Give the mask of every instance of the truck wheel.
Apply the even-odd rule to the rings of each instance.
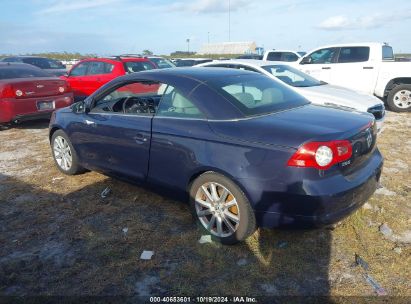
[[[213,239],[222,243],[230,245],[244,240],[255,232],[256,228],[256,221],[254,212],[247,198],[240,188],[231,180],[220,174],[213,172],[206,172],[198,177],[192,184],[190,189],[191,211],[205,233],[211,234]]]
[[[395,112],[409,112],[411,109],[411,84],[402,84],[395,86],[389,93],[387,97],[387,102],[389,109]]]

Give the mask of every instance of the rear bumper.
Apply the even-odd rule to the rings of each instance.
[[[12,99],[0,99],[0,123],[7,123],[12,122],[18,120],[18,121],[38,119],[50,117],[50,114],[55,110],[39,110],[37,107],[37,103],[40,101],[55,101],[55,109],[66,107],[73,103],[73,97],[72,93],[68,93],[63,95],[55,96],[51,96],[36,98]]]
[[[272,228],[282,226],[321,226],[331,224],[337,222],[346,217],[364,204],[372,195],[375,191],[381,174],[383,164],[383,160],[380,152],[376,149],[373,154],[364,166],[357,172],[348,177],[343,175],[335,175],[328,177],[319,178],[315,180],[303,180],[297,183],[293,183],[285,187],[286,191],[272,191],[265,189],[260,194],[260,199],[253,205],[257,222],[260,227]],[[251,197],[256,193],[251,192]]]
[[[348,216],[363,205],[372,195],[376,189],[379,178],[379,173],[372,176],[363,184],[350,191],[322,197],[307,197],[300,201],[305,204],[310,204],[313,206],[322,206],[326,205],[330,206],[334,205],[336,208],[332,208],[326,211],[312,209],[312,215],[305,215],[288,213],[266,212],[256,212],[257,223],[258,222],[260,226],[271,228],[282,226],[322,226],[335,223]]]

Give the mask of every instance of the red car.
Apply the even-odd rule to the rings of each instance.
[[[99,88],[108,82],[115,78],[126,74],[148,70],[157,69],[156,65],[146,58],[140,57],[115,57],[111,58],[99,58],[85,59],[74,65],[67,76],[60,77],[68,81],[74,93],[74,98],[77,100],[81,100],[95,92]]]
[[[54,110],[68,106],[73,103],[73,94],[67,82],[36,67],[28,64],[18,63],[0,63],[0,124],[49,117]]]

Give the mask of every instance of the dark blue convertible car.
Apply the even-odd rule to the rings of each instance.
[[[258,226],[271,227],[282,225],[307,224],[324,225],[338,221],[362,205],[374,192],[381,173],[383,159],[376,145],[376,126],[371,115],[312,105],[304,98],[283,85],[257,73],[238,70],[211,68],[180,68],[137,73],[118,78],[107,84],[85,100],[54,113],[50,125],[50,138],[54,159],[59,169],[65,174],[76,174],[86,169],[98,171],[108,175],[188,194],[193,213],[205,230],[221,242],[229,244],[243,240],[253,233]]]

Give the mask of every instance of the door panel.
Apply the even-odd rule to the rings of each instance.
[[[106,83],[110,81],[115,78],[113,72],[115,65],[110,63],[99,61],[92,61],[89,68],[87,72],[86,81],[87,81],[87,85],[90,89],[90,94],[94,93],[98,89]]]
[[[310,54],[306,55],[298,65],[298,69],[312,76],[313,77],[326,82],[330,82],[332,78],[332,71],[334,68],[335,64],[334,64],[338,49],[336,48],[326,48],[315,51]]]
[[[68,76],[65,78],[69,83],[73,91],[75,97],[76,96],[88,96],[89,94],[89,89],[85,81],[86,79],[87,70],[89,66],[89,62],[82,62],[73,67]]]
[[[151,137],[151,126],[152,116],[146,116],[98,113],[90,113],[84,116],[83,124],[81,134],[78,134],[77,145],[79,154],[82,160],[88,167],[102,171],[114,175],[120,175],[143,181],[147,176],[149,153]]]
[[[150,165],[149,178],[151,181],[177,188],[179,190],[186,191],[185,186],[190,175],[204,160],[197,157],[207,157],[205,140],[210,134],[210,129],[203,113],[199,110],[197,106],[183,94],[172,86],[168,86],[164,93],[159,105],[156,116],[153,118],[152,135],[152,142],[150,156]]]
[[[319,80],[324,81],[328,83],[331,81],[331,72],[334,66],[334,64],[307,64],[300,68],[301,71]]]
[[[153,128],[152,143],[150,157],[150,169],[148,178],[152,182],[158,183],[164,186],[173,187],[185,192],[189,176],[196,170],[196,168],[207,162],[206,158],[213,151],[207,151],[208,147],[206,139],[210,136],[210,129],[206,120],[187,119],[177,119],[165,117],[155,117],[153,120]]]
[[[369,61],[370,47],[365,47],[358,46],[354,47],[342,47],[339,53],[337,61],[333,69],[330,83],[341,86],[353,89],[354,90],[372,94],[374,93],[374,89],[378,74],[376,68],[375,62]]]

